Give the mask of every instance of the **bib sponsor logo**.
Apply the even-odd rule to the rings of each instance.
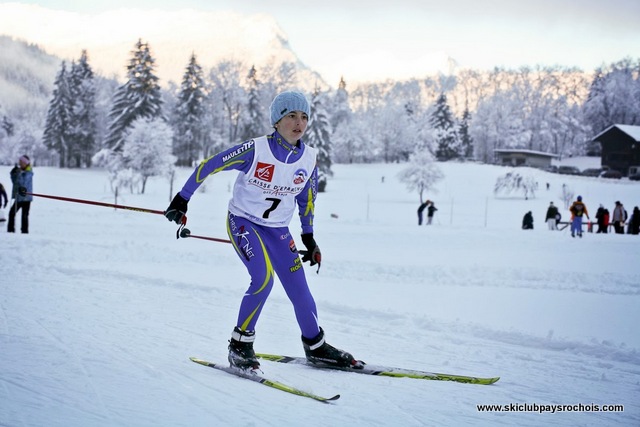
[[[270,182],[272,181],[274,175],[275,165],[259,162],[258,161],[254,175],[257,178],[263,181]]]
[[[304,183],[306,179],[308,174],[306,170],[304,169],[298,169],[295,173],[293,178],[293,182],[296,186],[297,185]]]

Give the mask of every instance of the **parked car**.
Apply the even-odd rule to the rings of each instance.
[[[558,174],[577,175],[581,175],[581,171],[576,167],[572,166],[559,166],[558,169]]]
[[[636,181],[640,181],[640,172],[633,174],[629,176],[629,179],[632,180]]]
[[[622,177],[622,173],[616,170],[610,169],[609,170],[603,171],[600,175],[600,177],[604,178],[608,178],[621,179]]]
[[[604,171],[600,168],[589,168],[582,171],[582,175],[587,176],[596,177],[600,176],[600,174]]]
[[[548,172],[555,173],[559,172],[558,171],[558,167],[554,165],[550,165],[544,168],[544,170]]]

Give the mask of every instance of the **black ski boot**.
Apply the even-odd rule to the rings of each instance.
[[[311,363],[329,365],[340,367],[357,367],[361,362],[355,360],[353,356],[349,353],[329,345],[324,338],[324,332],[321,327],[318,335],[312,339],[308,339],[303,336],[302,338],[304,350],[307,360]]]
[[[231,340],[229,342],[229,352],[228,359],[231,366],[234,367],[245,370],[249,369],[254,370],[259,370],[260,364],[253,349],[253,343],[255,339],[255,331],[242,331],[236,326],[233,331]]]

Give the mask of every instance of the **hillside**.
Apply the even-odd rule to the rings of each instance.
[[[223,59],[239,60],[258,67],[285,61],[295,64],[301,74],[301,82],[309,81],[309,91],[317,81],[323,84],[321,77],[301,63],[289,45],[287,36],[271,16],[259,14],[249,16],[229,11],[209,12],[186,9],[175,11],[129,8],[93,14],[82,14],[17,3],[0,4],[0,34],[4,34],[42,46],[49,53],[66,60],[78,58],[82,50],[88,50],[91,66],[104,77],[115,77],[122,82],[125,75],[130,53],[139,38],[148,43],[156,60],[157,72],[161,86],[167,87],[170,80],[179,84],[192,52],[196,55],[201,66],[207,70]],[[118,32],[111,31],[115,22],[118,26]]]
[[[345,426],[639,426],[640,408],[637,395],[640,366],[640,311],[639,236],[585,233],[583,239],[572,238],[567,231],[548,231],[542,222],[549,200],[559,203],[558,194],[563,183],[583,195],[589,209],[621,199],[629,209],[640,203],[639,182],[559,175],[523,168],[517,171],[533,174],[540,183],[551,183],[528,200],[518,196],[493,197],[493,184],[508,168],[451,162],[439,164],[445,177],[429,195],[439,209],[431,226],[417,227],[418,196],[396,180],[402,164],[336,165],[326,193],[320,193],[316,205],[315,236],[324,256],[321,270],[304,266],[329,342],[372,364],[502,378],[491,386],[365,376],[263,362],[264,376],[323,395],[342,394],[337,403],[325,405],[190,363],[189,355],[225,363],[228,340],[249,278],[230,244],[175,237],[176,225],[157,215],[44,199],[33,201],[29,235],[2,233],[0,303],[0,425],[64,427],[105,426]],[[301,356],[300,333],[289,301],[277,280],[257,327],[256,350]],[[189,227],[194,234],[226,238],[226,207],[235,173],[221,173],[208,179],[188,205]],[[113,203],[104,171],[35,168],[36,192]],[[151,179],[145,195],[120,194],[119,204],[164,210],[170,197],[167,180]],[[479,405],[537,405],[538,409],[480,412]],[[523,213],[532,209],[536,228],[530,232],[519,229]],[[192,170],[179,169],[176,183],[179,187]],[[299,246],[299,224],[293,221],[290,230]],[[9,168],[0,165],[0,177],[8,177]]]
[[[41,110],[46,109],[48,104],[56,74],[59,71],[61,60],[55,56],[47,53],[36,45],[7,36],[0,35],[0,107],[6,111],[10,111],[19,116],[30,113],[32,109]]]

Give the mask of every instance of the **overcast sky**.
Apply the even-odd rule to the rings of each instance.
[[[640,57],[640,0],[431,0],[359,1],[331,0],[309,1],[274,0],[182,0],[178,1],[160,0],[50,0],[25,0],[18,3],[39,5],[53,9],[89,13],[127,7],[171,10],[188,8],[207,11],[228,10],[249,14],[266,13],[273,16],[287,35],[292,49],[305,64],[317,71],[328,81],[338,81],[343,70],[348,70],[351,80],[362,81],[419,77],[439,71],[448,72],[451,57],[461,68],[490,69],[496,66],[515,68],[525,65],[550,65],[575,66],[588,71],[628,56],[636,59]]]

